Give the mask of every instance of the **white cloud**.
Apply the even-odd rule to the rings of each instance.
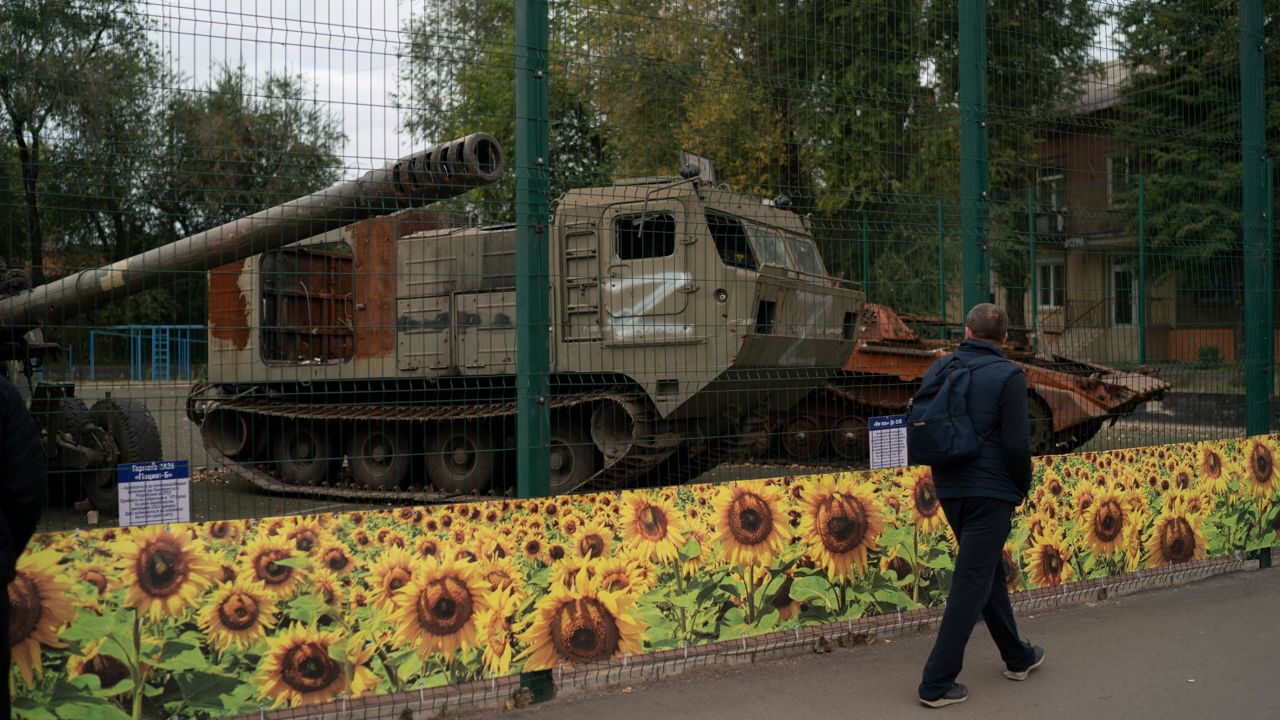
[[[153,21],[155,40],[173,67],[183,75],[182,89],[202,88],[222,65],[243,65],[252,77],[262,77],[267,71],[301,75],[308,95],[340,121],[348,140],[339,153],[350,175],[408,153],[412,148],[390,95],[396,91],[400,70],[399,50],[406,37],[402,32],[413,12],[407,0],[168,0],[140,5]]]

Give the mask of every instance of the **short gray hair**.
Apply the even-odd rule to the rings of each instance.
[[[965,324],[975,338],[998,342],[1003,340],[1006,336],[1009,323],[1008,315],[1004,309],[994,304],[988,303],[983,303],[974,306],[966,315]]]

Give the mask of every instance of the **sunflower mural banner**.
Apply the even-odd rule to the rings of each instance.
[[[954,547],[927,468],[903,468],[538,499],[38,535],[9,588],[15,712],[26,718],[163,718],[204,713],[216,717],[430,687],[610,659],[940,604],[949,587]],[[1277,436],[1037,458],[1033,493],[1019,511],[1005,554],[1011,591],[1040,588],[1279,544]]]

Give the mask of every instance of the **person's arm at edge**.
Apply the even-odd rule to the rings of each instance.
[[[1001,423],[1001,441],[1006,467],[1012,481],[1024,497],[1029,493],[1032,476],[1031,452],[1029,441],[1029,421],[1027,399],[1027,382],[1024,373],[1020,370],[1003,385],[1000,401]]]
[[[0,381],[0,391],[4,396],[0,401],[4,414],[0,421],[3,431],[0,436],[0,474],[4,481],[4,487],[0,488],[0,498],[16,560],[34,533],[40,519],[45,501],[47,470],[43,447],[35,423],[23,407],[25,403],[11,382]]]

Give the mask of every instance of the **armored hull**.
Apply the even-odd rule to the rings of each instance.
[[[516,368],[515,227],[438,227],[441,218],[402,213],[365,221],[211,272],[209,381],[192,389],[191,416],[201,424],[205,445],[258,485],[279,491],[344,497],[431,500],[504,492],[514,487]],[[854,348],[863,295],[829,276],[800,217],[754,197],[706,188],[693,179],[661,178],[571,191],[558,200],[550,231],[550,426],[551,485],[554,492],[686,480],[760,441],[769,417],[786,411],[824,380],[838,373]]]

